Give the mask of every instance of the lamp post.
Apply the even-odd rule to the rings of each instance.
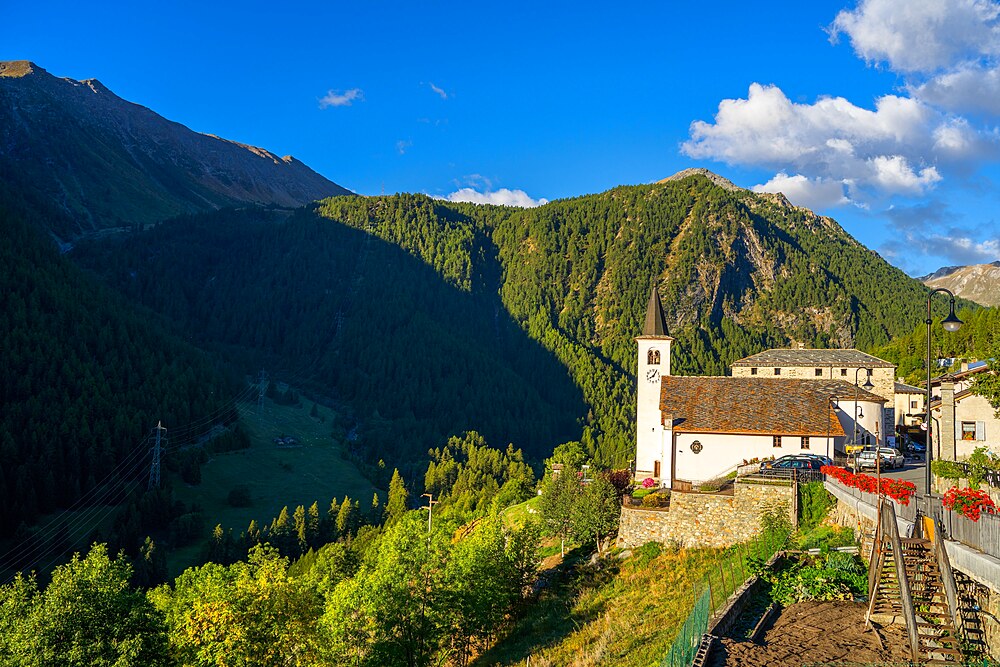
[[[951,291],[945,288],[936,288],[929,293],[927,297],[926,335],[927,341],[926,366],[927,376],[925,409],[926,413],[925,423],[926,427],[925,468],[925,493],[928,515],[930,511],[931,483],[931,467],[933,443],[932,437],[931,392],[931,327],[932,323],[931,308],[931,299],[936,293],[941,292],[948,293],[950,300],[950,308],[948,316],[942,320],[942,327],[949,332],[957,332],[963,323],[955,314],[955,296]]]
[[[858,427],[859,377],[861,370],[868,370],[865,384],[861,387],[868,391],[872,390],[874,386],[871,381],[871,373],[870,369],[864,369],[859,367],[856,371],[855,378],[855,389],[854,412],[853,418],[854,426],[852,440],[852,444],[856,446],[857,444]]]

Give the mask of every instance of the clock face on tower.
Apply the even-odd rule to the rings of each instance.
[[[647,371],[646,376],[647,381],[651,383],[656,382],[659,378],[659,371],[656,369],[651,369]]]

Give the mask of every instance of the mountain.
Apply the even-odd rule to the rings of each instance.
[[[0,388],[0,543],[22,524],[30,525],[39,514],[62,509],[85,498],[87,507],[121,499],[149,473],[148,445],[138,442],[160,419],[169,424],[209,423],[233,420],[232,407],[225,404],[238,385],[205,354],[166,331],[165,323],[135,308],[57,251],[41,229],[0,205],[0,323],[0,368],[7,379]],[[20,562],[4,548],[0,550],[0,572]]]
[[[649,185],[624,186],[531,209],[443,202],[419,195],[329,198],[284,220],[251,227],[237,219],[251,212],[233,212],[227,225],[196,219],[81,247],[74,256],[134,301],[163,313],[203,345],[225,345],[267,357],[289,369],[308,368],[309,381],[352,400],[363,421],[363,456],[376,460],[384,451],[412,460],[458,429],[483,427],[489,442],[511,442],[536,456],[565,438],[576,437],[604,464],[626,465],[634,449],[634,336],[640,332],[651,285],[658,285],[674,345],[673,369],[676,374],[726,374],[732,361],[768,348],[802,342],[812,346],[877,348],[921,322],[925,288],[849,236],[835,221],[789,204],[783,196],[723,187],[703,173]]]
[[[0,180],[7,186],[0,196],[17,201],[47,221],[48,231],[64,242],[96,230],[157,222],[176,215],[247,204],[295,207],[329,196],[348,194],[346,189],[324,178],[291,156],[279,157],[263,149],[193,131],[142,106],[121,99],[94,78],[81,81],[56,77],[29,61],[0,61]]]
[[[990,263],[964,266],[954,266],[944,267],[933,273],[918,279],[931,288],[943,287],[949,289],[958,296],[985,306],[1000,306],[1000,261]]]

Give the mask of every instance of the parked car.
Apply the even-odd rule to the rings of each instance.
[[[858,454],[856,460],[856,464],[859,469],[876,469],[878,466],[876,456],[881,457],[881,468],[885,470],[900,468],[904,466],[904,458],[900,452],[894,448],[880,447],[877,451],[873,449],[863,451]]]
[[[805,456],[793,455],[793,456],[774,461],[770,468],[774,470],[786,470],[790,469],[807,470],[814,470],[818,471],[824,465],[822,461],[815,457],[809,456]]]

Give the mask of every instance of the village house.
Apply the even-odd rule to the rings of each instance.
[[[931,400],[932,428],[937,430],[938,436],[934,438],[934,457],[943,460],[966,460],[977,447],[986,447],[1000,456],[1000,422],[992,405],[983,397],[971,391],[967,375],[957,376],[946,375],[936,379],[939,397]]]

